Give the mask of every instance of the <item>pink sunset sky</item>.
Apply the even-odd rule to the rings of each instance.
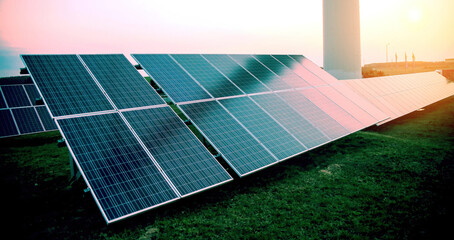
[[[252,0],[206,1],[199,0],[187,1],[177,1],[131,0],[127,1],[99,0],[0,0],[0,76],[18,75],[18,69],[23,66],[19,58],[19,54],[78,53],[123,53],[129,58],[130,53],[280,53],[303,54],[322,67],[323,61],[323,34],[322,1],[306,0],[259,1]],[[390,55],[398,54],[401,61],[406,51],[409,56],[414,51],[417,60],[426,61],[442,61],[446,58],[454,58],[454,0],[360,0],[362,56],[363,63],[386,62],[386,44],[389,43]]]

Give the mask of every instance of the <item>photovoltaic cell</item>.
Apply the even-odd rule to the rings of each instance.
[[[170,56],[166,54],[132,54],[133,58],[137,61],[148,74],[165,92],[175,102],[182,102],[206,99],[211,98],[204,89],[199,86]]]
[[[14,85],[10,86],[4,85],[5,86],[1,86],[2,90],[3,93],[9,108],[22,107],[27,106],[31,106],[30,102],[24,89],[22,85]]]
[[[247,70],[268,87],[275,91],[280,90],[291,89],[292,87],[286,83],[281,79],[273,72],[267,68],[261,63],[256,59],[249,55],[228,55]]]
[[[18,135],[19,134],[13,118],[12,114],[9,109],[4,109],[0,110],[0,137],[5,137],[9,136]]]
[[[367,99],[383,112],[387,114],[390,118],[380,122],[378,125],[382,124],[402,116],[447,97],[454,95],[454,83],[436,72],[429,72],[425,73],[421,73],[381,77],[362,79],[345,80],[344,82],[350,86],[359,95]]]
[[[220,100],[219,102],[242,124],[267,148],[280,160],[282,160],[302,152],[307,149],[297,141],[287,130],[282,127],[248,97],[242,97],[240,98],[235,98]]]
[[[234,170],[241,176],[252,172],[277,162],[277,160],[261,145],[216,101],[210,101],[191,104],[180,105],[180,107],[191,120],[201,131],[204,135],[221,154]]]
[[[309,87],[312,86],[303,79],[297,75],[290,69],[281,63],[271,56],[269,55],[254,55],[255,58],[275,73],[283,80],[289,85],[293,87],[294,88],[302,88]]]
[[[123,112],[123,114],[166,174],[181,194],[186,195],[208,188],[226,181],[231,180],[231,177],[181,120],[173,111],[170,107],[155,108],[142,110]]]
[[[97,54],[95,55],[79,55],[82,59],[114,103],[118,109],[123,109],[141,107],[154,105],[165,104],[164,101],[126,58],[123,54]]]
[[[368,113],[375,118],[376,122],[381,121],[389,117],[385,113],[380,110],[365,98],[362,97],[356,93],[349,87],[343,82],[331,86],[333,87],[340,93],[356,104],[364,110],[367,110],[367,114]],[[421,95],[419,94],[415,94],[415,96]]]
[[[201,55],[195,54],[176,54],[171,56],[209,92],[213,97],[218,98],[223,97],[241,95],[245,95],[238,88],[204,59]]]
[[[4,108],[8,108],[7,107],[5,100],[3,96],[3,94],[1,90],[1,87],[0,89],[0,109]]]
[[[55,117],[76,114],[86,113],[109,110],[113,110],[112,106],[87,71],[76,55],[22,55],[22,58],[35,83],[40,90],[45,101],[51,113]]]
[[[58,129],[53,119],[52,119],[45,106],[39,106],[34,108],[36,109],[36,110],[46,131],[56,130]]]
[[[35,106],[39,104],[36,104],[36,101],[41,98],[41,97],[35,85],[31,84],[26,84],[28,85],[23,85],[26,91],[29,98],[31,104]]]
[[[349,131],[345,128],[338,122],[305,97],[301,92],[281,92],[277,94],[283,99],[294,109],[301,115],[305,117],[311,124],[321,130],[326,135],[331,139],[336,139],[343,136],[349,134]]]
[[[322,94],[316,89],[312,88],[299,91],[308,99],[317,106],[347,129],[351,132],[357,131],[365,127],[359,121],[354,118],[347,112],[334,102]]]
[[[21,134],[24,134],[38,132],[44,131],[39,118],[34,108],[35,107],[27,107],[25,108],[18,108],[12,109],[12,111],[13,115],[18,127]]]
[[[353,102],[340,93],[335,89],[331,86],[323,86],[318,88],[319,91],[326,96],[336,103],[352,116],[360,122],[365,126],[369,126],[374,124],[378,122],[378,120],[377,120],[368,113],[361,108],[359,107]]]
[[[269,92],[270,90],[252,75],[227,55],[223,54],[224,55],[218,54],[206,54],[201,56],[205,58],[233,82],[244,92],[248,94],[264,92]]]
[[[303,66],[314,74],[318,76],[324,81],[328,84],[334,84],[338,82],[340,80],[338,80],[327,72],[311,61],[305,57],[301,55],[288,55],[291,57],[301,64]]]
[[[298,76],[302,78],[311,85],[314,86],[320,86],[328,84],[322,80],[319,76],[317,76],[308,70],[303,66],[287,55],[272,55],[272,56],[290,69],[294,71]]]
[[[275,94],[264,94],[262,95],[257,95],[250,97],[255,101],[263,108],[301,142],[308,148],[312,148],[327,142],[329,139],[318,129],[302,116],[292,108],[283,100]]]
[[[144,149],[139,143],[118,113],[113,114],[105,114],[74,118],[69,118],[57,120],[68,145],[97,202],[107,221],[112,222],[133,214],[156,206],[177,198],[177,196]]]

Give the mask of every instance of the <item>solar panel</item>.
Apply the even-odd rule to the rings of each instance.
[[[454,84],[441,75],[435,72],[428,72],[426,73],[421,73],[401,75],[381,77],[349,80],[342,81],[350,86],[353,91],[367,99],[381,111],[387,114],[390,118],[377,124],[382,124],[402,116],[440,100],[450,96],[454,95]]]
[[[58,129],[54,121],[51,117],[46,107],[44,106],[37,106],[39,107],[35,107],[35,108],[44,127],[46,131],[48,131],[57,130]]]
[[[277,160],[247,131],[216,101],[211,101],[180,105],[180,107],[197,127],[229,164],[236,173],[241,176],[248,174],[277,162]]]
[[[57,120],[71,152],[107,222],[112,222],[178,198],[178,196],[155,165],[150,157],[131,132],[118,113],[61,119]]]
[[[318,107],[330,116],[337,121],[348,130],[351,132],[357,131],[365,127],[364,125],[343,109],[336,103],[329,99],[324,95],[320,93],[317,89],[310,88],[310,89],[301,90],[300,92],[308,99]]]
[[[271,91],[264,85],[259,81],[250,73],[242,67],[227,55],[215,54],[205,54],[201,55],[206,59],[234,83],[244,92],[248,94],[258,93],[265,92]]]
[[[1,86],[2,90],[3,93],[9,108],[31,106],[30,102],[24,89],[22,85],[13,85],[9,86],[7,85],[3,85],[5,86]]]
[[[25,84],[27,85],[23,85],[26,91],[31,104],[36,106],[37,104],[38,106],[37,101],[39,99],[41,99],[41,97],[35,85],[31,84]]]
[[[311,85],[314,86],[320,86],[328,84],[320,77],[316,75],[297,62],[292,58],[287,55],[272,55],[272,57],[273,57],[286,66],[290,69],[294,71],[298,76],[302,78]]]
[[[280,160],[286,159],[289,157],[293,156],[306,150],[306,147],[301,144],[287,129],[285,129],[256,104],[252,100],[247,97],[240,98],[233,98],[221,100],[219,102],[244,126],[267,148]]]
[[[265,94],[261,95],[257,95],[250,97],[255,101],[264,109],[275,119],[291,133],[302,143],[309,149],[320,145],[329,141],[328,137],[326,136],[310,122],[303,117],[308,113],[306,113],[302,116],[291,107],[283,100],[275,94]]]
[[[12,111],[13,115],[18,127],[21,134],[40,132],[44,131],[44,129],[36,112],[34,108],[35,107],[27,107],[25,108],[18,108],[12,109]]]
[[[303,66],[314,74],[318,76],[322,79],[327,83],[330,84],[334,84],[338,82],[338,80],[327,72],[311,61],[305,57],[301,55],[289,55],[290,57],[294,59],[298,62]]]
[[[177,62],[209,92],[212,96],[216,98],[239,95],[244,95],[244,93],[240,90],[228,79],[218,71],[204,59],[201,55],[195,54],[175,54],[171,55]]]
[[[167,54],[133,54],[132,56],[142,67],[147,73],[168,95],[174,102],[182,102],[206,99],[208,99],[212,97],[201,87]]]
[[[377,120],[368,113],[361,108],[359,107],[353,102],[344,96],[331,86],[322,86],[316,89],[320,90],[319,91],[330,99],[335,103],[341,107],[347,112],[354,118],[360,122],[365,126],[369,126],[374,124],[378,122],[378,120]]]
[[[376,122],[381,121],[390,117],[380,110],[365,98],[362,97],[355,92],[342,81],[337,84],[331,86],[337,90],[337,92],[343,95],[354,103],[358,106],[362,108],[363,110],[367,110],[367,113],[374,117]]]
[[[229,55],[229,56],[257,78],[269,88],[275,91],[289,89],[293,88],[286,83],[278,76],[276,74],[266,67],[256,59],[249,55]]]
[[[164,101],[126,58],[123,54],[98,54],[96,55],[80,55],[80,56],[89,69],[106,92],[118,109],[123,109],[141,107],[154,105],[165,104]]]
[[[349,131],[345,128],[338,122],[325,112],[316,105],[309,100],[308,100],[301,92],[281,92],[277,94],[287,102],[289,106],[290,106],[306,119],[314,126],[320,130],[331,139],[336,139],[343,136],[349,134]]]
[[[166,174],[178,190],[182,196],[190,194],[222,183],[231,180],[231,177],[181,120],[173,111],[170,107],[162,107],[133,111],[122,112],[127,120]]]
[[[1,110],[0,111],[0,126],[1,124],[0,133],[0,137],[5,137],[12,136],[20,134],[19,133],[14,121],[11,111],[8,109],[3,109]]]
[[[5,108],[7,108],[6,102],[4,98],[3,94],[1,90],[1,87],[0,90],[0,109]]]
[[[76,114],[95,112],[100,111],[113,110],[112,106],[87,71],[76,55],[22,55],[22,58],[31,75],[33,80],[39,89],[53,117]]]
[[[303,79],[296,74],[290,69],[281,63],[271,56],[269,55],[254,55],[255,58],[275,73],[283,80],[289,85],[294,88],[301,88],[310,87],[311,85]]]

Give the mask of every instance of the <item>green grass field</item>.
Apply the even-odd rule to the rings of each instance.
[[[0,139],[1,184],[4,202],[3,227],[7,232],[3,234],[18,239],[340,239],[412,239],[419,238],[432,239],[451,234],[453,208],[454,158],[454,96],[443,101],[379,127],[369,128],[249,176],[110,225],[106,225],[90,193],[85,193],[83,180],[70,184],[68,148],[56,146],[61,134],[52,132],[4,139]]]

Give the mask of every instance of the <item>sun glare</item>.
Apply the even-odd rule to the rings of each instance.
[[[415,22],[415,23],[420,21],[422,17],[422,14],[421,9],[415,8],[411,8],[408,12],[408,17],[411,22]]]

